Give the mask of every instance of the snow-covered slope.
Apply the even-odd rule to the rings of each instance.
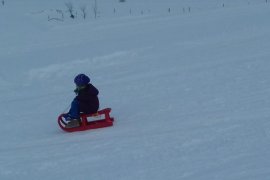
[[[227,180],[267,180],[270,174],[270,141],[270,92],[269,67],[270,28],[269,19],[270,5],[261,1],[230,1],[206,0],[204,4],[194,0],[178,2],[173,1],[154,3],[150,1],[130,1],[123,3],[100,1],[99,8],[103,11],[98,19],[94,20],[93,15],[86,20],[79,18],[72,21],[66,17],[65,21],[47,21],[47,16],[55,13],[53,8],[61,8],[65,2],[61,1],[40,2],[28,0],[24,6],[20,1],[7,2],[0,10],[0,93],[1,108],[0,147],[0,179],[6,180],[31,179],[50,180],[54,179],[143,180],[175,180],[179,179],[194,180],[222,179]],[[99,88],[101,107],[111,107],[116,120],[114,127],[75,133],[66,133],[60,130],[56,121],[57,116],[65,110],[74,96],[73,89],[73,79],[75,75],[82,72],[88,74],[93,84]],[[113,17],[107,10],[114,6],[123,9],[147,7],[154,7],[146,14],[134,14],[124,13]],[[165,13],[160,11],[167,5],[173,5],[180,8],[181,12]],[[190,7],[198,11],[183,12],[181,7]]]

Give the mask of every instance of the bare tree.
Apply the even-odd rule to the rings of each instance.
[[[64,20],[64,14],[62,10],[57,9],[56,12],[61,15],[62,20]]]
[[[93,8],[95,19],[97,18],[98,9],[97,4],[97,0],[95,0],[94,7]]]
[[[87,9],[86,5],[84,5],[80,7],[81,12],[82,10],[83,18],[86,19],[86,9]]]
[[[74,9],[73,4],[70,2],[65,4],[68,9],[69,14],[70,12],[70,17],[74,19],[75,17],[73,13]]]

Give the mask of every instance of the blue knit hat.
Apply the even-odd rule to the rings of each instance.
[[[74,78],[74,82],[76,85],[77,86],[83,86],[87,85],[90,81],[90,78],[84,74],[80,74],[78,75]]]

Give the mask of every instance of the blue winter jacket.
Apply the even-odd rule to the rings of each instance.
[[[98,111],[99,107],[99,101],[98,96],[99,92],[98,89],[91,84],[89,83],[86,87],[78,91],[78,95],[74,98],[79,101],[80,111],[80,112],[88,114],[96,113]]]

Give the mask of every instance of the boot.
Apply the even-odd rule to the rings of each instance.
[[[73,128],[81,126],[80,125],[80,121],[77,119],[72,119],[74,120],[70,120],[66,126],[66,128]]]

